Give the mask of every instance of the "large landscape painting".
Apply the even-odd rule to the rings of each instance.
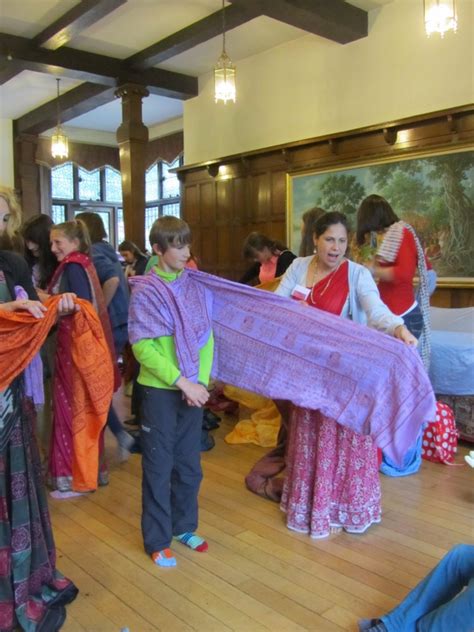
[[[301,217],[305,211],[317,205],[327,210],[337,210],[346,213],[354,229],[356,228],[356,215],[359,204],[368,195],[374,193],[384,196],[390,203],[399,217],[411,224],[417,232],[423,244],[426,253],[439,276],[459,281],[474,281],[474,151],[466,150],[411,159],[380,163],[330,171],[290,176],[289,181],[289,246],[297,253],[300,241]]]

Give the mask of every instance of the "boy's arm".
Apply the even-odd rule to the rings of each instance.
[[[175,385],[180,376],[180,371],[169,358],[162,354],[153,339],[142,339],[132,345],[133,352],[138,362],[145,367],[162,382],[169,386]]]

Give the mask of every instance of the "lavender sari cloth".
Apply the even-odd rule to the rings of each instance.
[[[414,443],[423,424],[435,417],[435,400],[431,385],[418,353],[394,338],[363,326],[316,309],[311,309],[290,299],[228,281],[202,272],[185,270],[177,281],[165,284],[154,273],[134,278],[129,325],[131,342],[163,335],[174,335],[179,365],[184,375],[191,378],[197,374],[199,339],[205,341],[211,326],[215,337],[215,354],[212,374],[215,378],[273,399],[289,400],[300,407],[318,410],[354,431],[371,436],[375,443],[395,462],[401,464],[405,453]]]
[[[44,382],[43,365],[40,353],[37,353],[25,370],[24,374],[25,394],[32,399],[35,405],[42,405],[45,403],[44,390]],[[29,298],[27,293],[22,286],[15,286],[15,294],[16,298],[21,300]]]

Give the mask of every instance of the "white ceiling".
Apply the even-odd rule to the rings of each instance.
[[[128,0],[125,4],[87,29],[70,43],[71,47],[120,58],[125,58],[220,9],[222,0]],[[262,16],[229,31],[226,38],[226,48],[234,63],[299,37],[308,36],[307,32]],[[0,27],[3,32],[30,38],[34,36],[76,4],[78,0],[0,0]],[[56,94],[56,82],[53,76],[29,71],[24,71],[0,87],[0,118],[15,119],[54,98]],[[204,74],[212,69],[221,51],[221,37],[216,37],[161,64],[160,68],[197,76]],[[116,100],[68,122],[68,127],[115,132],[121,121],[121,103]],[[143,100],[143,114],[145,124],[150,127],[181,116],[183,111],[182,101],[151,95]],[[393,0],[351,0],[350,3],[366,10],[377,9]],[[79,81],[63,78],[61,82],[61,92],[65,92],[79,85]],[[324,45],[326,40],[313,35],[320,45]]]

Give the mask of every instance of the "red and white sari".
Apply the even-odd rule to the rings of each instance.
[[[287,526],[293,530],[309,534],[314,538],[324,538],[330,534],[331,527],[341,527],[350,533],[363,533],[371,524],[381,522],[381,493],[378,469],[377,450],[369,436],[362,436],[342,426],[332,419],[325,417],[318,411],[293,407],[290,420],[290,434],[286,460],[287,474],[282,495],[281,508],[287,515]],[[310,306],[335,314],[340,314],[346,302],[349,290],[347,260],[339,268],[314,286],[307,300]]]

